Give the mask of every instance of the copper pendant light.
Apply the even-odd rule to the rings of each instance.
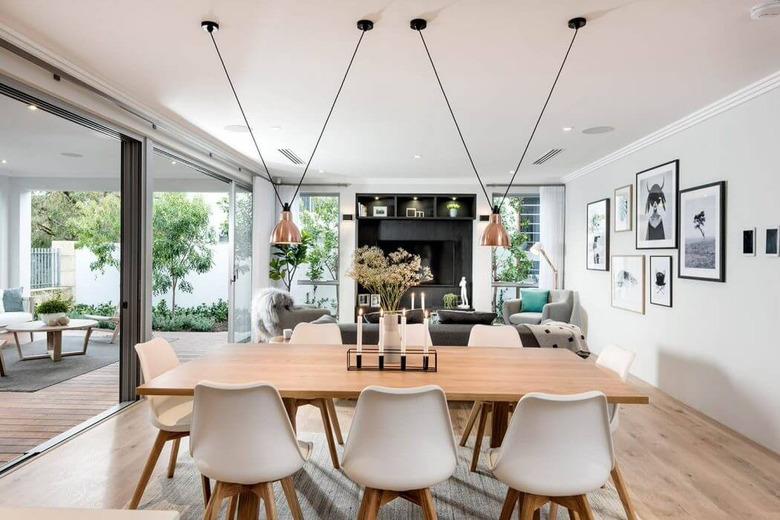
[[[486,198],[492,207],[492,213],[489,222],[482,235],[480,242],[481,246],[500,247],[511,247],[511,239],[503,224],[500,211],[508,195],[518,171],[527,152],[560,76],[573,45],[579,29],[586,25],[586,18],[578,17],[568,21],[568,27],[574,30],[574,34],[543,106],[518,163],[514,170],[512,177],[500,202],[494,205],[489,196],[473,160],[436,68],[422,32],[427,26],[427,20],[418,18],[411,20],[410,27],[419,33],[424,48],[445,101],[454,123],[473,171]]]
[[[210,36],[226,77],[262,164],[266,174],[265,178],[271,183],[278,201],[282,207],[281,218],[270,235],[270,243],[276,246],[301,244],[301,232],[293,220],[291,207],[299,191],[310,166],[344,85],[366,31],[373,29],[374,23],[370,20],[358,20],[357,27],[361,33],[337,92],[311,154],[295,190],[289,202],[283,202],[279,194],[276,184],[272,179],[244,110],[242,106],[232,80],[220,52],[213,33],[219,30],[219,25],[212,21],[202,21],[201,26]]]

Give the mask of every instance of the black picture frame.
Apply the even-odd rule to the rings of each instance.
[[[766,256],[775,257],[780,256],[780,226],[776,227],[766,228],[764,232],[764,255]]]
[[[687,251],[687,247],[684,240],[682,224],[684,215],[680,214],[680,218],[678,218],[678,235],[681,245],[678,256],[678,278],[705,281],[720,282],[722,283],[726,281],[726,210],[727,197],[726,194],[727,185],[726,181],[718,181],[680,190],[678,196],[678,207],[682,214],[683,204],[683,198],[689,193],[717,187],[719,193],[717,199],[718,203],[719,227],[716,234],[721,245],[715,253],[719,263],[719,267],[717,276],[710,277],[685,274],[688,268],[684,268],[683,264],[685,255]]]
[[[742,255],[747,256],[756,256],[756,238],[757,232],[756,228],[751,228],[747,229],[742,229]]]
[[[649,289],[649,300],[650,304],[669,308],[673,308],[673,278],[673,255],[651,255],[649,258]],[[664,281],[667,285],[669,297],[668,296],[669,304],[661,303],[658,301],[654,301],[655,291],[657,280],[654,280],[654,271],[653,266],[656,259],[665,262],[668,267],[668,271]]]
[[[638,250],[654,250],[677,249],[679,245],[679,192],[680,163],[679,159],[675,159],[651,167],[636,173],[635,189],[634,190],[635,202],[634,206],[636,215],[635,234],[635,248]],[[642,176],[645,176],[656,170],[670,165],[674,165],[673,180],[674,178],[674,190],[670,197],[674,204],[672,218],[674,220],[669,227],[675,234],[671,244],[662,245],[648,244],[642,244],[642,242],[652,242],[645,239],[640,239],[640,234],[643,230],[642,225],[642,213],[645,205],[639,203],[642,192],[640,184]]]
[[[610,271],[610,233],[611,231],[610,198],[605,198],[590,202],[586,206],[586,270],[605,272]],[[604,224],[605,228],[604,233],[605,238],[604,255],[604,262],[603,267],[590,267],[590,257],[592,250],[590,243],[590,208],[604,203]]]

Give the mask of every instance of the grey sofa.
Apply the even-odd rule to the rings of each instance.
[[[505,301],[502,310],[505,323],[517,325],[524,324],[538,324],[547,319],[569,323],[572,323],[572,318],[575,308],[575,295],[574,291],[568,290],[551,290],[548,303],[543,308],[542,312],[522,312],[522,299],[511,299]]]

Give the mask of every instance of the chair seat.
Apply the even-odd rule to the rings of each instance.
[[[515,325],[526,324],[540,324],[542,320],[542,312],[522,312],[520,313],[512,314],[509,318],[510,322]]]
[[[446,480],[451,476],[455,469],[454,459],[451,467],[443,468],[441,463],[429,464],[426,460],[412,459],[399,452],[395,457],[387,457],[387,454],[379,453],[362,453],[345,459],[342,463],[342,468],[350,479],[365,487],[400,492],[428,488]]]
[[[155,400],[154,406],[157,413],[151,413],[151,422],[159,429],[170,432],[189,432],[191,423],[193,406],[193,399],[190,397],[153,397]]]

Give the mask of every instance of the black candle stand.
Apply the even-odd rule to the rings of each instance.
[[[428,349],[427,353],[421,348],[407,348],[405,353],[396,348],[391,349],[385,348],[381,353],[377,347],[363,348],[361,352],[354,348],[348,348],[347,353],[347,371],[393,371],[416,372],[437,372],[437,353],[435,349]]]

